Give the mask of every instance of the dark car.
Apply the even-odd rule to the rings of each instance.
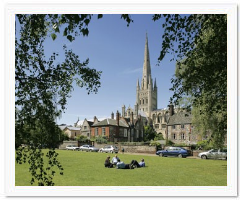
[[[191,155],[191,154],[190,150],[187,150],[181,147],[168,147],[168,148],[164,150],[160,150],[156,152],[156,155],[159,155],[161,157],[173,156],[181,158],[186,157]]]

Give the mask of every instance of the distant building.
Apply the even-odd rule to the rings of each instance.
[[[114,119],[114,114],[112,113],[110,118],[105,119],[97,123],[92,125],[91,130],[91,135],[92,137],[105,136],[109,142],[127,142],[142,141],[143,137],[143,125],[141,119],[141,118],[133,120],[133,111],[130,118],[128,119],[129,118],[120,117],[120,113],[117,111],[116,115],[116,119]]]
[[[92,125],[97,123],[99,122],[96,116],[95,116],[92,123],[92,121],[89,121],[85,118],[82,125],[81,132],[81,133],[84,137],[85,135],[89,140],[91,136],[91,127]]]
[[[192,144],[196,144],[197,140],[197,139],[194,135],[192,128],[192,116],[190,113],[183,111],[181,111],[177,113],[170,112],[169,121],[168,119],[166,134],[166,138],[177,144],[184,144],[188,145]]]
[[[81,132],[80,128],[67,126],[63,129],[63,131],[69,138],[73,140],[77,138],[77,135],[78,137],[81,133]]]

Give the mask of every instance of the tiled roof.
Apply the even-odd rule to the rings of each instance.
[[[77,127],[65,127],[72,131],[79,131],[81,129]]]
[[[93,125],[92,126],[92,127],[105,126],[109,125],[116,126],[117,126],[117,121],[114,119],[106,118],[108,119],[105,119]],[[120,119],[119,122],[119,126],[124,127],[129,127],[128,124],[127,125],[125,121]]]
[[[58,127],[62,130],[63,130],[68,126],[65,125],[63,126],[59,125]]]
[[[172,116],[170,116],[169,120],[167,125],[184,124],[191,124],[192,122],[192,115],[190,113],[184,112],[181,112],[177,113]]]
[[[90,121],[87,121],[90,127],[91,126],[92,126],[94,122]]]

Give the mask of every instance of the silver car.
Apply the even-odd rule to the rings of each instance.
[[[99,150],[99,149],[91,145],[83,145],[81,146],[80,147],[80,151],[84,151],[93,152],[98,152]]]
[[[80,148],[75,145],[67,145],[66,148],[68,150],[80,150],[78,149]]]
[[[108,146],[105,146],[98,151],[102,153],[104,152],[109,153],[118,153],[118,147],[116,146],[110,145],[106,145]]]
[[[199,157],[202,159],[227,159],[227,149],[212,149],[206,152],[199,153],[198,156]]]

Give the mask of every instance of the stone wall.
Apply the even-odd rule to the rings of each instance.
[[[117,144],[99,144],[95,142],[94,146],[99,149],[107,145],[113,145],[118,147],[119,151],[119,154],[122,150],[122,148],[124,148],[124,152],[129,153],[144,153],[155,154],[156,152],[156,148],[155,146],[143,145],[123,145],[119,143]]]
[[[66,146],[69,145],[74,145],[79,146],[78,143],[78,141],[63,141],[63,142],[60,146],[59,144],[59,149],[66,149]]]

